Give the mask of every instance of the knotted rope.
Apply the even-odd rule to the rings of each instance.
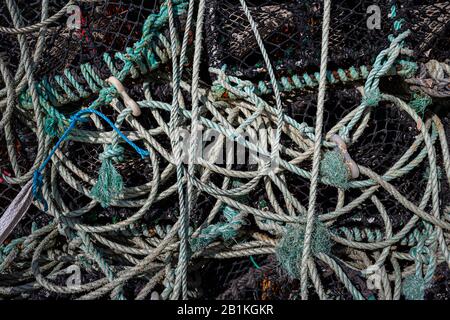
[[[22,26],[14,0],[6,0],[15,28],[0,28],[0,32],[15,33],[21,45],[21,67],[15,76],[0,56],[0,69],[5,87],[1,91],[0,109],[2,113],[0,128],[4,132],[14,177],[3,176],[6,183],[23,185],[34,176],[35,206],[51,218],[47,225],[33,226],[29,235],[12,239],[0,246],[0,273],[12,275],[13,285],[0,282],[0,295],[11,296],[30,293],[41,288],[61,294],[74,294],[80,299],[97,299],[109,294],[112,299],[145,298],[160,284],[163,290],[151,295],[165,299],[194,298],[199,294],[188,282],[190,270],[200,258],[213,260],[247,257],[257,266],[254,257],[274,254],[287,275],[300,280],[303,300],[314,289],[323,300],[328,298],[317,263],[332,271],[355,299],[368,299],[355,285],[348,270],[362,274],[375,266],[382,282],[377,298],[394,299],[423,299],[439,263],[450,264],[449,247],[450,214],[440,198],[440,188],[450,183],[450,163],[446,134],[441,120],[426,108],[438,98],[447,98],[449,68],[446,63],[431,62],[418,68],[406,46],[410,31],[402,31],[402,23],[396,19],[389,46],[378,55],[373,65],[331,71],[327,69],[331,8],[331,0],[323,1],[323,24],[320,73],[277,77],[257,26],[245,1],[239,0],[265,61],[269,80],[255,83],[227,74],[227,68],[211,69],[212,86],[200,80],[205,1],[168,0],[161,5],[160,11],[147,17],[143,27],[141,40],[113,58],[106,54],[103,58],[113,76],[121,83],[141,80],[145,99],[139,102],[128,92],[101,78],[90,65],[82,65],[81,72],[88,86],[84,88],[70,70],[51,79],[34,80],[32,62],[41,58],[42,37],[32,56],[25,33],[44,30],[52,21],[45,9],[47,1],[43,1],[42,22],[27,28]],[[414,140],[386,171],[378,173],[358,163],[350,148],[371,130],[368,124],[375,111],[381,108],[394,108],[416,124]],[[365,82],[360,101],[326,132],[324,126],[326,90],[339,82],[349,87],[361,81]],[[21,116],[25,125],[36,133],[39,151],[25,174],[18,163],[12,128],[12,119]],[[315,123],[300,122],[286,113],[285,106],[290,102],[283,94],[319,87]],[[126,184],[118,168],[126,159],[124,142],[143,158],[150,172],[141,185]],[[98,172],[92,172],[73,158],[69,151],[72,143],[104,147],[98,159],[101,164]],[[383,227],[367,228],[341,226],[340,219],[353,216],[366,202],[373,205]],[[416,94],[410,103],[381,91],[380,82],[384,76],[400,75]],[[55,279],[75,264],[84,270],[100,270],[101,277],[76,286],[62,286]],[[425,167],[429,170],[418,202],[411,200],[396,182]],[[216,162],[228,140],[258,156],[254,163],[235,167],[233,154],[226,154],[223,165]],[[204,142],[194,134],[188,144],[188,154],[183,154],[182,128],[191,133],[210,128],[218,136],[208,153],[199,155]],[[158,81],[171,86],[170,103],[152,99],[149,76],[159,67]],[[102,209],[129,208],[131,213],[111,222],[87,223],[87,216],[98,213]],[[411,214],[397,228],[393,228],[391,215],[381,194],[386,194]],[[150,211],[158,208],[163,201],[171,202],[170,212],[175,222],[159,222],[161,210],[148,221]],[[320,210],[320,188],[327,188],[336,194],[332,209]],[[130,280],[145,282],[135,297],[125,295]],[[69,103],[78,103],[79,110],[71,116],[58,108]],[[68,192],[79,194],[84,200],[73,207],[64,195]],[[291,181],[306,186],[308,201],[298,196]],[[187,15],[181,42],[176,21],[178,15]],[[196,216],[204,207],[198,200],[208,198],[212,207]],[[96,129],[88,130],[78,124],[86,124],[88,113]],[[86,109],[78,102],[87,97],[93,98]],[[114,59],[122,60],[123,68],[117,71]],[[102,113],[107,107],[115,112],[110,117]],[[192,42],[194,47],[192,58],[187,49]],[[265,203],[252,197],[259,192]],[[438,180],[438,159],[443,172]],[[101,119],[113,130],[102,128]],[[164,29],[169,31],[168,40],[163,34]],[[246,139],[244,132],[257,140]],[[152,125],[144,124],[144,115]],[[28,111],[34,118],[23,116]],[[336,244],[344,248],[336,252]]]

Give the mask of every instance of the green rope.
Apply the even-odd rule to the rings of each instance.
[[[348,189],[349,178],[350,174],[349,169],[345,162],[344,158],[339,151],[328,151],[324,153],[324,154],[322,159],[320,163],[320,174],[323,178],[327,180],[330,185],[338,187],[344,189]]]

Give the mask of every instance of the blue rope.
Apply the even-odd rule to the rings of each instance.
[[[84,109],[79,111],[71,117],[70,124],[53,148],[48,156],[43,162],[39,168],[35,172],[33,176],[33,186],[32,191],[35,198],[41,202],[44,206],[44,211],[47,211],[48,206],[42,195],[41,189],[43,182],[42,172],[60,146],[63,141],[67,138],[70,133],[75,127],[78,121],[85,121],[85,119],[81,118],[82,115],[87,114],[94,113],[105,121],[112,129],[116,131],[121,138],[132,147],[133,147],[138,154],[143,158],[149,156],[149,152],[139,147],[125,136],[115,125],[112,121],[99,111],[92,109]]]

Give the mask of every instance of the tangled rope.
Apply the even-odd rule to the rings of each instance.
[[[321,299],[329,299],[318,266],[327,266],[355,299],[368,299],[348,274],[349,269],[369,278],[374,271],[380,278],[378,299],[423,299],[439,263],[450,265],[450,203],[444,203],[439,190],[450,183],[450,160],[445,129],[439,117],[430,111],[420,110],[400,98],[381,91],[380,82],[384,76],[400,75],[411,88],[433,99],[449,97],[449,65],[435,61],[419,67],[412,59],[405,40],[412,34],[396,21],[389,46],[378,55],[373,65],[332,72],[327,69],[331,0],[324,0],[320,74],[277,78],[257,26],[244,0],[239,0],[263,55],[270,80],[254,83],[227,74],[226,68],[209,70],[214,79],[211,85],[201,81],[200,71],[205,10],[205,1],[166,0],[159,11],[146,18],[140,42],[113,57],[123,62],[123,68],[118,71],[109,54],[103,57],[112,74],[121,84],[132,78],[142,84],[145,100],[138,101],[98,75],[90,65],[81,66],[82,74],[90,88],[83,87],[69,69],[52,79],[35,80],[33,64],[42,58],[46,27],[60,17],[58,13],[48,18],[48,0],[43,0],[41,23],[28,27],[22,26],[15,0],[5,0],[14,23],[13,28],[0,28],[0,32],[16,34],[21,49],[20,64],[14,75],[2,56],[0,64],[4,87],[0,92],[1,125],[13,176],[2,174],[6,184],[22,186],[34,177],[34,205],[51,218],[46,225],[33,225],[29,235],[10,239],[0,246],[0,296],[27,296],[39,289],[83,299],[96,299],[109,295],[111,299],[144,299],[154,295],[164,299],[186,299],[198,297],[200,291],[188,281],[192,266],[201,259],[223,259],[275,255],[287,274],[300,280],[301,299],[307,299],[313,291]],[[415,123],[413,142],[387,171],[379,173],[354,161],[349,150],[370,130],[369,121],[377,108],[394,108]],[[359,104],[328,130],[324,130],[324,110],[327,89],[338,82],[355,85],[364,80]],[[304,89],[319,87],[315,124],[300,122],[286,113],[283,93]],[[13,119],[18,119],[36,134],[37,153],[32,165],[24,171],[19,164],[13,127]],[[126,184],[118,168],[124,160],[125,148],[123,140],[139,154],[150,171],[141,185]],[[365,203],[373,204],[384,227],[375,229],[341,226],[341,219],[352,216]],[[427,167],[426,185],[417,203],[397,188],[397,182],[423,167]],[[70,150],[73,143],[103,147],[96,173],[77,162]],[[226,154],[223,165],[217,163],[228,140],[256,156],[252,165],[234,166],[234,154]],[[88,223],[85,218],[103,208],[130,208],[130,214],[110,223]],[[399,228],[394,229],[381,193],[386,193],[411,214]],[[73,286],[64,285],[57,279],[66,278],[74,264],[84,272],[97,274],[95,278]],[[148,213],[165,201],[170,201],[174,223],[159,224],[157,217],[149,222]],[[333,208],[323,213],[318,210],[318,192],[319,188],[330,188],[338,196]],[[154,100],[151,90],[152,79],[171,86],[171,102]],[[208,153],[198,155],[205,145],[197,133],[209,129],[218,136]],[[308,186],[308,202],[296,196],[287,176]],[[61,106],[79,102],[78,112],[71,116],[63,112]],[[38,30],[39,38],[33,52],[25,35]],[[179,15],[187,16],[181,42],[176,21]],[[132,279],[143,283],[138,292],[130,293],[125,289]],[[68,204],[66,193],[76,193],[83,201]],[[250,198],[258,191],[266,204],[262,207]],[[212,206],[202,211],[200,197],[208,198]],[[94,126],[89,127],[81,115],[89,115]],[[438,179],[438,157],[443,171],[443,179]],[[143,124],[143,113],[152,121],[150,127]],[[191,134],[188,143],[182,139],[182,130]],[[99,110],[113,111],[114,121]],[[158,79],[152,77],[157,67],[161,69]],[[188,48],[191,43],[194,47],[192,58]],[[114,130],[104,129],[104,121]],[[168,40],[162,33],[168,29]],[[244,132],[253,138],[247,141]]]

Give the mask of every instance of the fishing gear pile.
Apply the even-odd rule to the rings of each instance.
[[[116,300],[221,299],[273,300],[284,299],[429,300],[450,298],[450,112],[450,1],[432,0],[338,0],[4,0],[0,7],[0,299],[112,299]]]

